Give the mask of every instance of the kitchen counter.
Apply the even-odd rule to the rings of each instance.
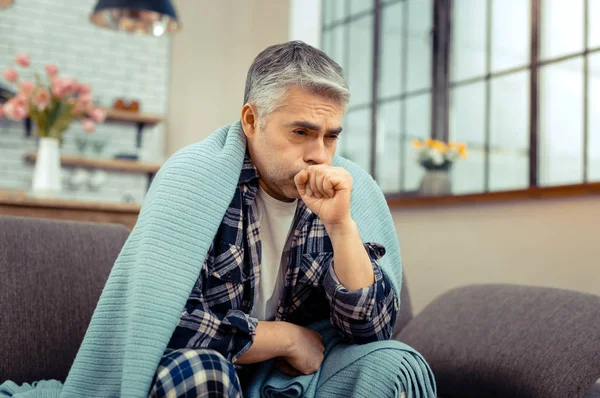
[[[120,223],[131,229],[135,225],[141,206],[136,204],[83,201],[71,199],[34,197],[29,196],[27,192],[21,191],[0,190],[0,214],[5,215],[79,221],[105,223]]]

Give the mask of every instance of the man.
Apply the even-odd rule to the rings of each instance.
[[[349,94],[340,67],[322,52],[298,41],[266,48],[249,69],[241,120],[218,130],[204,140],[177,151],[161,168],[148,191],[136,224],[116,260],[65,384],[52,380],[17,386],[11,382],[0,385],[0,396],[74,398],[87,397],[233,397],[288,396],[291,390],[304,397],[393,397],[407,393],[408,397],[436,397],[435,383],[431,370],[420,354],[398,341],[390,341],[398,311],[402,271],[396,231],[385,198],[371,177],[354,163],[334,155]]]
[[[330,318],[332,324],[347,341],[359,344],[389,339],[392,335],[400,301],[390,282],[377,263],[386,251],[378,242],[363,242],[350,210],[354,180],[349,172],[333,163],[349,93],[341,68],[324,53],[301,42],[290,42],[269,47],[258,55],[249,69],[241,118],[241,126],[247,142],[247,151],[236,191],[206,257],[203,267],[158,368],[150,396],[205,396],[240,397],[243,384],[251,374],[252,365],[275,358],[280,370],[290,375],[313,374],[324,360],[324,346],[318,333],[305,327],[312,322]]]

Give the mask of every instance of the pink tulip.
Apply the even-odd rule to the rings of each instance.
[[[69,95],[73,94],[76,90],[79,84],[76,79],[72,78],[64,78],[66,86],[67,86],[67,95]]]
[[[22,94],[19,94],[12,99],[14,101],[15,101],[16,106],[25,108],[28,112],[29,104],[29,100],[26,96]]]
[[[26,54],[22,53],[16,56],[16,63],[20,66],[25,68],[30,66],[30,60],[28,56]]]
[[[3,71],[3,75],[6,80],[13,83],[17,82],[18,78],[18,75],[15,69],[13,68],[8,68]]]
[[[53,79],[51,87],[52,94],[56,97],[61,99],[73,92],[75,81],[74,79],[57,77]]]
[[[14,103],[10,101],[9,101],[5,103],[2,108],[4,114],[6,118],[11,119],[13,119],[14,109]]]
[[[44,111],[49,104],[51,99],[51,96],[49,92],[46,88],[39,88],[33,97],[32,101],[39,111]]]
[[[91,85],[87,84],[78,84],[77,91],[81,94],[90,94],[92,90]]]
[[[77,101],[75,104],[75,105],[72,112],[77,116],[82,114],[87,110],[87,106],[83,103],[81,101]]]
[[[96,126],[96,125],[92,119],[86,118],[82,123],[83,128],[85,132],[91,133],[95,130]]]
[[[25,119],[28,115],[28,110],[26,107],[16,106],[15,109],[15,120],[17,121],[21,121]]]
[[[90,114],[91,118],[96,122],[99,123],[103,123],[106,118],[106,113],[103,109],[99,108],[94,108]]]
[[[66,86],[64,83],[63,79],[59,78],[55,78],[52,82],[51,87],[52,94],[56,97],[60,99],[62,99],[66,94]]]
[[[19,99],[19,97],[15,97],[7,102],[4,106],[4,112],[7,118],[17,121],[23,120],[28,114],[28,108],[26,103],[23,99]]]
[[[28,97],[32,94],[35,88],[33,84],[29,81],[25,80],[23,80],[20,85],[19,92],[20,93]]]
[[[90,106],[92,103],[92,97],[90,93],[86,93],[79,96],[79,102],[81,102],[86,107]]]
[[[47,64],[45,67],[47,74],[52,78],[56,77],[58,74],[58,68],[56,65],[52,64]]]

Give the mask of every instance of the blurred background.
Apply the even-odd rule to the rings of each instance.
[[[82,116],[66,128],[58,151],[43,149],[32,118],[0,117],[0,214],[122,223],[132,228],[149,183],[162,163],[178,149],[204,138],[217,128],[239,119],[247,70],[255,56],[268,45],[299,39],[324,50],[343,67],[352,95],[338,151],[370,172],[387,196],[395,220],[414,307],[417,312],[441,292],[470,283],[512,283],[557,287],[600,294],[600,257],[596,249],[600,222],[600,29],[600,0],[174,0],[140,24],[143,14],[110,12],[97,0],[0,0],[0,69],[13,68],[23,78],[35,81],[34,71],[43,75],[46,64],[56,65],[60,74],[90,85],[93,107],[103,110],[91,133]],[[0,79],[0,103],[8,101],[23,90],[5,73]],[[36,189],[35,181],[61,180],[47,189]],[[26,55],[31,65],[19,69],[14,57]],[[55,156],[57,167],[40,165]]]

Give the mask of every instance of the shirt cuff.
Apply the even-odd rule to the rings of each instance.
[[[384,280],[382,272],[378,264],[378,260],[385,255],[385,247],[376,243],[365,243],[364,246],[370,258],[375,278],[375,282],[371,285],[360,289],[350,291],[341,284],[334,270],[334,262],[332,261],[328,271],[324,278],[323,285],[331,304],[332,311],[347,318],[359,321],[364,321],[370,319],[374,308],[378,290],[382,292],[384,288],[382,284]]]
[[[254,341],[258,324],[258,320],[243,312],[238,310],[228,311],[227,316],[222,320],[221,324],[231,327],[235,332],[236,338],[234,339],[232,356],[230,360],[234,363],[250,349]]]

